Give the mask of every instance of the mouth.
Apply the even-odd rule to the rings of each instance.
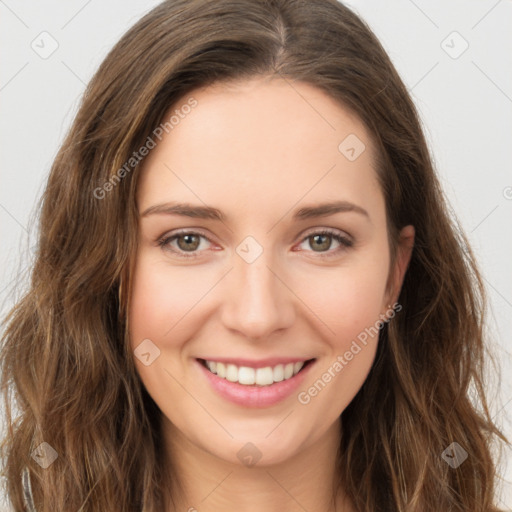
[[[269,387],[275,384],[293,379],[297,375],[302,372],[315,361],[316,358],[304,360],[291,360],[280,362],[276,364],[266,363],[257,363],[248,361],[238,364],[232,362],[202,359],[198,358],[197,361],[212,374],[223,380],[249,387],[255,388],[260,388]]]

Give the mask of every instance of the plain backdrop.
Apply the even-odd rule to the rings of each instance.
[[[512,0],[391,0],[351,0],[346,3],[362,16],[380,39],[409,89],[422,117],[427,137],[444,190],[473,247],[483,272],[492,308],[488,326],[503,371],[502,389],[491,394],[491,410],[496,422],[512,440],[512,343],[510,335],[512,328],[512,75]],[[0,43],[2,51],[0,74],[0,128],[2,149],[0,200],[0,316],[4,317],[23,288],[13,289],[16,277],[30,265],[36,230],[29,224],[35,203],[43,189],[52,161],[76,111],[84,87],[106,54],[125,31],[145,13],[160,2],[153,0],[70,0],[66,1],[0,0]],[[508,450],[500,472],[507,481],[503,486],[500,506],[512,510],[512,454]],[[489,374],[490,391],[497,389],[497,375]]]

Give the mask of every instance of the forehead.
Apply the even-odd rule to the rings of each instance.
[[[255,79],[250,81],[215,85],[195,90],[172,106],[164,117],[164,122],[175,114],[173,127],[151,151],[144,162],[138,186],[138,201],[139,211],[156,202],[176,199],[228,204],[252,214],[259,209],[263,211],[268,204],[292,205],[304,198],[309,200],[324,199],[349,199],[354,202],[366,202],[379,199],[380,193],[374,168],[373,146],[368,131],[358,118],[321,90],[308,84],[280,79]],[[196,102],[194,108],[181,109],[191,98]]]

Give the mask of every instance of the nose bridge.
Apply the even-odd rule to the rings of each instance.
[[[279,278],[279,269],[275,268],[271,250],[266,250],[251,237],[247,237],[237,248],[233,263],[234,269],[230,273],[224,301],[223,321],[225,326],[238,331],[246,337],[256,339],[268,336],[274,331],[291,325],[294,319],[293,296]]]

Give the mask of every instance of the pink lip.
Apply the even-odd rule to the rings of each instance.
[[[269,386],[249,386],[231,382],[212,373],[198,360],[195,361],[197,365],[210,384],[214,391],[227,400],[238,405],[254,408],[259,408],[268,407],[277,404],[291,395],[300,385],[313,365],[314,360],[293,377],[287,380],[276,383]],[[223,363],[225,359],[214,359]],[[264,366],[274,366],[274,364],[267,364]],[[263,367],[250,365],[245,366],[256,367]],[[292,362],[290,359],[285,361]]]
[[[220,362],[226,364],[232,364],[241,367],[241,366],[253,368],[273,367],[279,364],[285,365],[290,363],[301,362],[305,362],[314,358],[290,358],[278,357],[270,358],[259,360],[254,360],[235,358],[227,358],[211,357],[213,358],[204,357],[203,360],[207,361],[211,361]]]

